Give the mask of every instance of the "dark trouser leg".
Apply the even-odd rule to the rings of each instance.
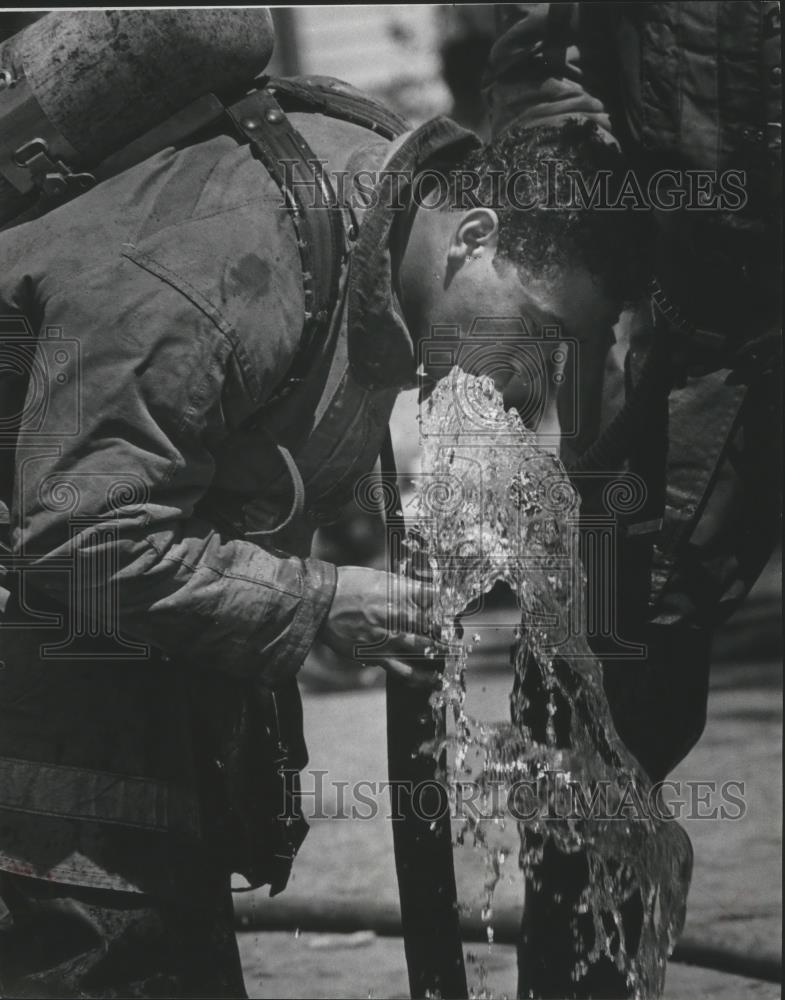
[[[246,998],[233,923],[232,904],[228,883],[215,891],[212,905],[166,902],[137,894],[50,883],[0,872],[0,894],[10,914],[0,932],[0,991],[3,997],[70,997],[93,998],[126,997],[203,997]]]
[[[588,862],[584,854],[563,855],[550,843],[545,844],[542,862],[537,869],[537,886],[528,882],[518,951],[519,997],[628,997],[631,992],[622,973],[606,957],[590,966],[587,973],[576,981],[571,977],[576,965],[592,950],[594,932],[590,915],[576,915],[575,906],[588,882]],[[607,609],[623,640],[640,642],[648,601],[652,547],[644,540],[643,544],[626,545],[615,569],[616,589],[609,594],[614,606]],[[630,466],[646,483],[644,506],[635,515],[643,522],[661,517],[664,500],[667,447],[668,401],[664,385],[659,396],[649,403],[646,425],[638,433],[638,457]],[[529,663],[518,681],[526,694],[527,718],[519,720],[530,728],[534,738],[543,743],[546,737],[546,698],[537,666]],[[582,509],[590,524],[592,515],[609,516],[602,486],[614,475],[599,470],[594,480],[583,481]],[[641,900],[635,895],[622,908],[626,950],[634,955],[642,927],[643,912]],[[554,719],[558,746],[569,747],[571,705],[559,701]],[[601,659],[614,649],[617,636],[591,636],[592,651]],[[615,672],[619,687],[625,694],[633,677],[629,671]],[[618,727],[621,714],[614,702],[616,692],[609,692],[611,713]],[[633,386],[632,358],[627,359],[628,392]],[[651,734],[648,728],[646,738],[639,742],[638,752],[649,749],[646,741]],[[635,694],[640,693],[641,672],[637,672],[634,685]],[[597,746],[597,752],[607,757],[607,748]],[[605,590],[607,580],[592,581]],[[613,941],[612,925],[606,927]],[[575,698],[573,710],[581,710]],[[666,717],[660,723],[667,729]],[[639,701],[645,703],[645,691]]]
[[[542,863],[538,867],[538,888],[527,879],[525,905],[518,948],[518,997],[557,998],[622,998],[631,995],[624,978],[610,959],[604,957],[590,966],[586,974],[575,980],[572,973],[580,958],[591,950],[594,943],[593,924],[589,915],[576,916],[575,909],[581,891],[588,881],[587,861],[583,854],[566,855],[557,850],[552,843],[545,843]],[[640,896],[634,896],[621,908],[628,952],[635,953],[643,920]],[[611,921],[607,920],[605,926],[615,952],[619,939]],[[527,832],[527,844],[534,844],[535,837]]]
[[[607,662],[604,667],[604,686],[612,716],[619,735],[653,782],[661,781],[689,752],[698,741],[705,727],[708,698],[712,635],[699,629],[649,626],[643,634],[648,650],[647,660]]]
[[[522,998],[623,998],[631,995],[624,976],[609,959],[604,958],[590,966],[586,974],[574,981],[573,971],[578,963],[588,955],[595,943],[591,915],[577,915],[576,907],[582,892],[588,883],[588,864],[585,854],[563,854],[550,842],[545,842],[542,862],[536,866],[536,883],[527,879],[524,909],[518,946],[518,996]],[[529,655],[521,675],[516,677],[516,696],[524,694],[527,707],[522,722],[530,728],[534,739],[545,743],[548,716],[546,708],[547,700],[538,668]],[[561,747],[569,745],[571,711],[586,711],[576,686],[570,682],[570,669],[556,661],[555,668],[575,699],[572,706],[558,694],[554,718],[557,742]],[[622,909],[626,948],[632,954],[636,950],[642,924],[642,907],[639,897],[635,896]],[[526,847],[535,847],[542,843],[539,837],[526,830]],[[609,919],[605,928],[613,943],[615,932]],[[609,748],[599,748],[605,755]]]

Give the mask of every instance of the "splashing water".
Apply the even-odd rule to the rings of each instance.
[[[417,495],[417,528],[409,534],[409,553],[427,561],[440,594],[440,621],[448,651],[442,689],[431,700],[438,720],[446,706],[454,722],[454,735],[443,733],[426,750],[437,756],[447,744],[455,751],[451,778],[472,773],[471,758],[478,758],[481,813],[470,814],[457,838],[461,844],[468,832],[486,854],[483,917],[492,943],[493,895],[510,847],[504,839],[505,824],[516,824],[520,837],[519,865],[530,883],[537,886],[544,844],[550,842],[566,855],[583,853],[590,877],[574,909],[589,918],[594,931],[587,942],[575,927],[575,981],[604,955],[616,964],[636,997],[657,997],[664,989],[665,963],[683,926],[692,857],[689,840],[652,789],[650,781],[616,734],[603,689],[601,669],[581,628],[574,627],[587,584],[577,550],[578,498],[559,459],[540,446],[515,411],[506,411],[491,379],[473,377],[456,368],[434,388],[421,417],[423,479]],[[466,659],[479,636],[466,643],[455,617],[501,579],[516,592],[522,618],[513,649],[515,675],[510,724],[488,724],[466,714]],[[535,670],[546,712],[544,739],[536,740],[526,721],[531,707],[524,671]],[[637,947],[627,947],[621,906],[637,894],[643,907],[643,925]],[[566,716],[559,737],[560,712]]]

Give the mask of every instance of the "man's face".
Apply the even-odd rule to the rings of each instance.
[[[605,358],[613,341],[612,327],[618,319],[619,307],[604,294],[585,267],[569,266],[550,281],[523,281],[517,268],[511,264],[494,267],[492,252],[467,255],[431,305],[432,325],[449,324],[460,334],[460,366],[474,375],[489,375],[503,395],[506,406],[517,408],[530,428],[536,430],[543,444],[558,447],[560,429],[559,408],[569,407],[573,412],[562,415],[577,432],[577,438],[592,438],[599,415]]]

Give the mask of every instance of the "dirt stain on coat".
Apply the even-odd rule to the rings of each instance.
[[[265,297],[270,289],[271,271],[269,263],[253,254],[244,254],[239,260],[227,266],[224,271],[221,282],[221,297],[223,302],[227,302],[233,298],[242,298],[248,300]]]

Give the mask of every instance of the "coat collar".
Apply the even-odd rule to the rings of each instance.
[[[373,202],[364,215],[358,239],[351,254],[348,300],[348,352],[350,369],[355,380],[365,388],[376,390],[409,386],[415,384],[416,350],[404,321],[395,308],[390,241],[393,224],[408,207],[391,207],[406,205],[408,191],[401,184],[399,197],[400,175],[410,178],[429,161],[439,156],[453,162],[481,143],[477,136],[444,117],[437,117],[401,137],[390,150],[374,190]]]

